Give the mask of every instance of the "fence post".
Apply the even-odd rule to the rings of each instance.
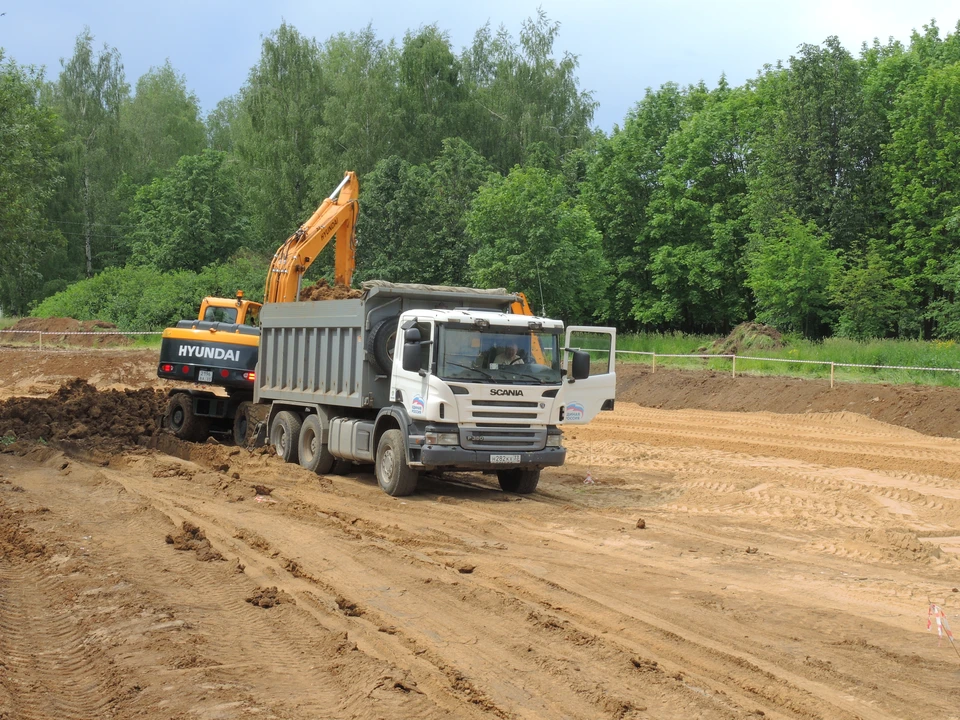
[[[736,357],[738,357],[734,354],[732,358],[732,377],[736,379]]]
[[[41,353],[43,349],[42,342],[42,338],[43,334],[42,332],[38,332],[39,344],[39,350]]]
[[[831,361],[830,380],[830,388],[833,389],[834,387],[834,379],[835,363]]]
[[[655,374],[656,370],[656,355],[655,350],[652,354],[652,374]]]

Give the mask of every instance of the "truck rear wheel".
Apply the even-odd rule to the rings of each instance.
[[[528,494],[532,493],[536,490],[540,476],[540,470],[534,469],[511,468],[513,469],[498,470],[497,473],[499,483],[503,491],[520,494]]]
[[[298,459],[298,443],[302,422],[296,414],[290,411],[281,411],[276,414],[271,424],[270,439],[277,453],[285,462],[296,463]]]
[[[299,463],[306,469],[321,475],[329,473],[333,467],[336,459],[329,452],[327,444],[322,443],[322,424],[316,415],[311,414],[303,422],[299,437]]]
[[[204,441],[209,433],[209,421],[205,418],[199,417],[194,414],[192,397],[187,393],[182,392],[172,395],[168,403],[167,412],[168,426],[178,438],[189,441]]]
[[[375,471],[378,483],[383,491],[392,496],[396,497],[410,495],[416,490],[419,473],[407,465],[403,433],[398,429],[390,429],[385,432],[381,438],[377,448]]]

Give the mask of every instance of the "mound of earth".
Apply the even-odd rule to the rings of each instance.
[[[733,379],[729,373],[706,370],[683,370],[659,367],[653,374],[649,365],[621,363],[617,369],[617,401],[664,409],[696,409],[726,412],[767,412],[791,414],[836,412],[843,411],[856,413],[884,422],[909,428],[928,435],[960,438],[960,389],[951,387],[842,382],[831,388],[828,380],[742,374]]]
[[[43,318],[27,317],[20,320],[9,329],[13,330],[43,333],[45,342],[65,344],[88,347],[123,346],[131,344],[132,340],[126,336],[122,335],[104,334],[110,331],[118,331],[117,326],[109,322],[98,320],[79,321],[73,318],[63,318],[57,317]],[[65,333],[78,333],[76,332],[97,333],[92,335],[71,335]],[[28,334],[27,339],[31,339]]]
[[[144,443],[159,432],[167,398],[164,392],[152,389],[99,391],[84,380],[77,378],[65,384],[51,396],[44,398],[15,397],[0,403],[0,437],[7,443],[17,440],[71,441],[89,450],[100,450],[111,452]]]
[[[362,291],[339,285],[331,285],[322,277],[316,284],[302,289],[299,298],[302,301],[317,301],[341,299],[353,299],[362,297]]]
[[[203,531],[198,527],[187,521],[183,521],[180,532],[168,534],[165,543],[173,545],[174,549],[184,551],[194,551],[200,561],[206,561],[224,560],[223,556],[213,548]]]
[[[723,355],[742,355],[747,354],[751,351],[780,349],[786,344],[781,333],[771,326],[753,322],[746,322],[735,327],[728,336],[717,340],[710,345],[699,348],[696,352],[701,353]]]

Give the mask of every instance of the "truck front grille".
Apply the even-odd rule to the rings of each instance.
[[[460,429],[460,443],[463,448],[474,450],[503,451],[540,451],[546,446],[547,429],[536,429],[522,428],[515,425],[493,425],[487,424],[482,427]]]

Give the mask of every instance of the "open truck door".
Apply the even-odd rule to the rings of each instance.
[[[601,411],[614,409],[616,385],[615,363],[616,329],[610,327],[568,326],[566,330],[562,367],[567,371],[559,394],[564,412],[562,424],[567,425],[587,424]],[[574,377],[572,358],[574,351],[590,353],[589,377],[578,379]]]

